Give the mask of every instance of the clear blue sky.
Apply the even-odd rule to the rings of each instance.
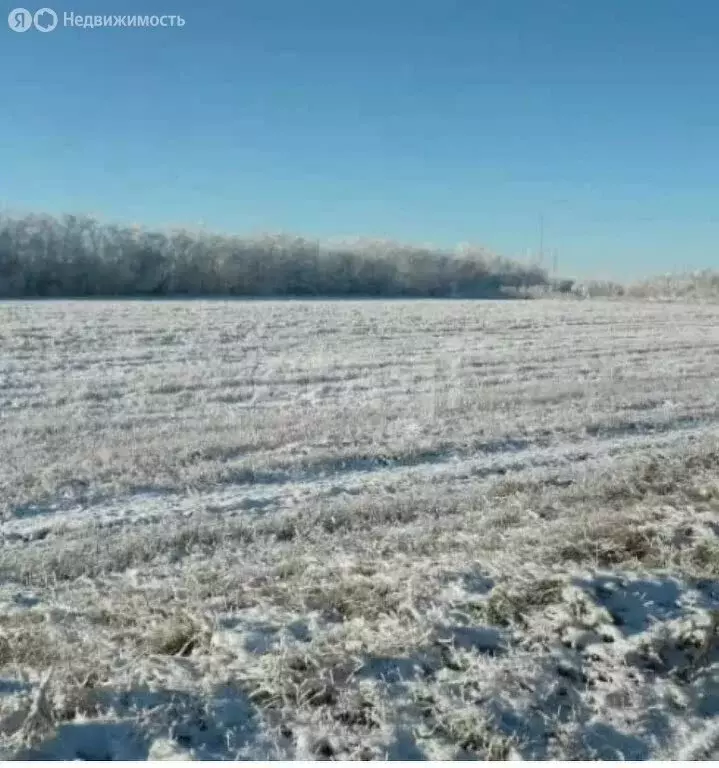
[[[558,248],[561,271],[571,275],[628,277],[683,268],[719,267],[719,4],[714,0],[265,0],[149,0],[58,3],[48,0],[62,20],[53,33],[0,31],[0,65],[5,74],[0,122],[0,203],[5,209],[92,213],[106,219],[164,226],[183,224],[233,232],[286,231],[318,236],[359,234],[446,245],[470,240],[511,256],[538,247],[540,213],[545,215],[545,249]],[[63,12],[96,14],[152,13],[181,14],[187,21],[182,29],[62,29]]]

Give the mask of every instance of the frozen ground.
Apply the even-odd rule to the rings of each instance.
[[[5,303],[0,313],[0,759],[291,758],[719,758],[719,307],[595,302],[137,302]]]

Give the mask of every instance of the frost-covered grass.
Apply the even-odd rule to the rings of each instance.
[[[706,758],[719,754],[719,307],[679,304],[566,302],[129,302],[1,303],[0,322],[0,757],[115,759],[158,757],[236,758]]]

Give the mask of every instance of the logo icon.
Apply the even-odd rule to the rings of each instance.
[[[47,8],[42,8],[36,12],[33,19],[35,28],[41,32],[49,32],[54,30],[58,23],[58,17],[54,10]]]
[[[23,8],[15,8],[8,14],[8,24],[11,30],[18,32],[24,32],[31,28],[33,24],[33,15],[27,10]]]

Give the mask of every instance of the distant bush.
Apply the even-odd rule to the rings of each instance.
[[[681,274],[669,274],[648,280],[638,282],[628,286],[627,293],[630,297],[652,300],[682,300],[691,301],[704,300],[715,301],[719,300],[719,271],[707,270]]]
[[[586,298],[611,298],[620,297],[625,294],[625,288],[620,284],[612,281],[602,280],[590,280],[577,283],[572,285],[572,292]]]
[[[574,280],[570,279],[564,279],[557,281],[556,286],[557,291],[561,294],[567,294],[571,293],[574,286]]]
[[[328,243],[287,235],[267,235],[254,238],[183,231],[155,232],[139,228],[100,223],[90,217],[30,215],[23,217],[0,216],[0,297],[181,296],[219,295],[245,297],[321,296],[336,297],[505,297],[547,284],[547,274],[537,266],[526,266],[495,256],[479,248],[464,245],[451,252],[384,241],[362,240]]]

